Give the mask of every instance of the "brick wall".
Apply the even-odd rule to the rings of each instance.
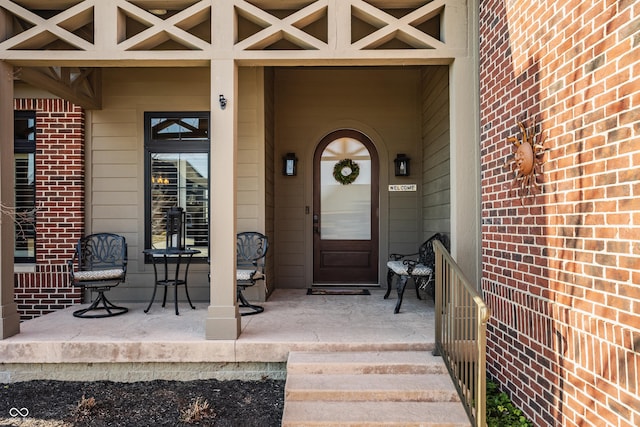
[[[480,0],[480,49],[483,276],[482,288],[493,313],[488,329],[488,372],[538,426],[639,426],[640,418],[640,2],[631,0]],[[538,130],[546,136],[543,172],[538,178],[541,188],[522,200],[511,188],[515,176],[502,166],[515,147],[506,138],[518,135],[517,119],[538,123]]]
[[[15,299],[22,319],[29,319],[81,302],[81,296],[79,288],[70,287],[65,262],[72,257],[75,243],[84,233],[84,114],[81,108],[60,99],[17,99],[14,106],[16,110],[36,111],[36,223],[36,263],[34,272],[21,272],[15,274]]]

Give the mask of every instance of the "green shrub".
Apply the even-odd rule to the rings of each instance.
[[[486,411],[487,423],[487,427],[533,427],[533,423],[525,417],[521,410],[515,407],[506,393],[500,391],[497,384],[487,379]]]

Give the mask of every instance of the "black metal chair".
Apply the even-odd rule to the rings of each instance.
[[[242,232],[237,234],[237,268],[236,272],[237,286],[237,297],[240,308],[246,308],[250,310],[241,311],[242,316],[260,313],[264,311],[264,307],[252,304],[247,301],[242,292],[248,287],[254,286],[259,281],[265,279],[264,269],[265,263],[265,258],[268,248],[268,238],[264,235],[258,232]]]
[[[417,253],[409,254],[391,254],[390,259],[387,264],[388,269],[387,278],[387,290],[384,296],[384,300],[388,298],[394,276],[397,276],[397,289],[398,297],[394,313],[398,313],[400,309],[406,284],[409,278],[413,279],[416,289],[417,298],[421,300],[420,290],[424,291],[435,299],[434,284],[435,286],[435,252],[433,248],[433,240],[439,240],[444,246],[448,248],[448,240],[445,234],[436,233],[421,245]]]
[[[126,239],[122,236],[110,233],[96,233],[79,239],[73,259],[67,262],[72,285],[99,293],[97,297],[88,307],[73,312],[74,317],[85,318],[100,318],[114,316],[126,313],[128,308],[116,306],[107,299],[104,293],[125,280],[128,260]]]

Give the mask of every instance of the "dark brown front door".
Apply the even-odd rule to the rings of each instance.
[[[313,222],[314,244],[314,283],[333,283],[340,284],[361,283],[378,284],[378,157],[373,143],[362,133],[352,130],[338,130],[326,136],[317,147],[314,157],[314,201]]]

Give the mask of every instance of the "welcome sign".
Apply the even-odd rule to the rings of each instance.
[[[389,185],[389,191],[392,192],[406,192],[417,191],[417,184],[403,184],[401,185]]]

